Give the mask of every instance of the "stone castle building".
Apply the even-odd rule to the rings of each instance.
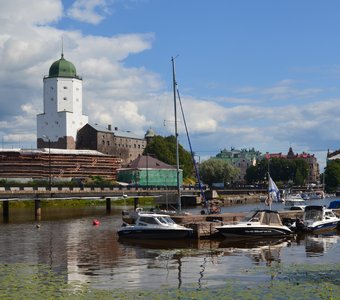
[[[43,83],[44,87],[43,101],[44,105],[44,112],[37,115],[37,148],[45,148],[95,150],[108,155],[115,156],[121,159],[123,164],[129,163],[142,154],[146,145],[146,139],[150,139],[148,130],[146,137],[140,137],[128,131],[120,131],[115,127],[112,131],[111,124],[106,128],[96,124],[91,126],[88,122],[88,117],[82,114],[83,105],[82,92],[82,78],[77,74],[75,66],[70,62],[65,59],[62,53],[61,58],[53,63],[49,70],[49,75],[44,77]]]
[[[88,117],[82,114],[82,78],[78,76],[74,65],[65,59],[63,53],[60,59],[54,62],[49,69],[49,75],[43,78],[43,113],[37,115],[37,148],[49,147],[63,149],[76,149],[76,138],[78,130],[88,123]]]
[[[51,181],[82,177],[99,176],[108,179],[116,179],[117,171],[122,165],[131,162],[143,153],[147,139],[152,138],[152,132],[148,131],[145,138],[139,137],[128,131],[118,131],[118,128],[101,128],[97,125],[89,125],[87,116],[83,114],[82,79],[77,73],[75,66],[64,58],[63,52],[60,59],[52,63],[48,75],[43,78],[43,113],[37,115],[37,149],[1,149],[0,168],[0,178],[9,179],[42,179],[48,177]]]
[[[97,125],[93,125],[87,124],[79,130],[77,136],[77,143],[76,145],[77,149],[87,149],[96,150],[103,153],[116,156],[122,159],[124,164],[130,163],[143,153],[147,143],[145,139],[137,136],[131,132],[125,131],[119,131],[116,126],[113,130],[110,124],[107,128]]]

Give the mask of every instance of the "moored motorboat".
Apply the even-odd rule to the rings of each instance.
[[[301,199],[303,198],[293,198],[285,200],[284,205],[285,209],[292,210],[299,210],[304,211],[306,204],[305,200]]]
[[[219,233],[226,237],[236,237],[238,236],[254,238],[257,237],[267,237],[284,236],[292,234],[292,232],[287,226],[283,225],[279,215],[277,211],[269,210],[257,210],[254,214],[242,221],[235,224],[227,224],[220,226],[215,227]]]
[[[129,224],[123,223],[122,227],[118,230],[118,234],[120,238],[126,237],[136,239],[177,239],[189,237],[193,235],[193,230],[189,228],[179,225],[174,222],[169,215],[164,214],[148,213],[140,213],[137,218],[135,224],[131,225]]]
[[[340,220],[334,213],[332,210],[320,205],[313,205],[309,206],[306,206],[303,218],[303,224],[306,230],[316,234],[326,233],[327,232],[336,230],[337,227]]]

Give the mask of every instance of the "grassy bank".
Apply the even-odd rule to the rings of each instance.
[[[105,199],[60,199],[55,200],[41,200],[41,207],[76,207],[97,206],[105,206],[106,204]],[[34,207],[34,200],[24,200],[19,201],[10,201],[10,207]],[[140,206],[155,206],[155,199],[152,197],[144,197],[138,199]],[[112,201],[112,204],[121,205],[134,205],[134,198],[127,198],[123,199]],[[4,204],[0,201],[0,208]]]

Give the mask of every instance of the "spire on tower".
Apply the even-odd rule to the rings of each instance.
[[[63,37],[61,37],[61,47],[62,45],[61,50],[61,57],[63,58],[64,57],[63,50]]]

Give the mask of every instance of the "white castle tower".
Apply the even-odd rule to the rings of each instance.
[[[44,108],[44,112],[37,115],[37,148],[41,148],[48,147],[64,149],[76,149],[76,143],[77,131],[88,123],[88,117],[82,114],[82,78],[77,75],[75,67],[72,63],[64,59],[63,52],[61,58],[53,63],[49,70],[49,75],[43,78],[44,90],[43,94]]]

